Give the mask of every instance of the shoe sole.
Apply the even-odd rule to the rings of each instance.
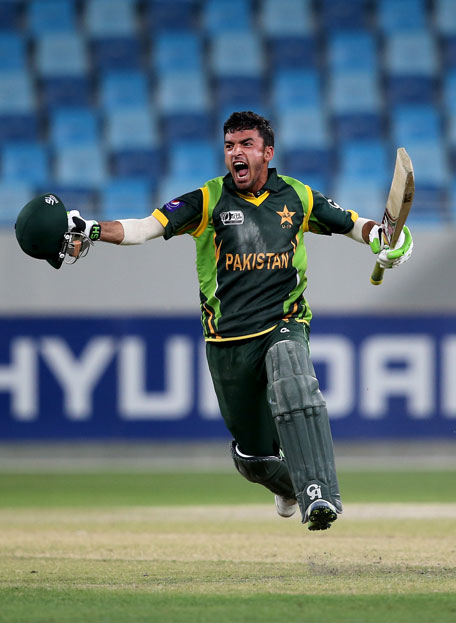
[[[329,529],[334,521],[337,519],[337,513],[328,506],[324,505],[319,506],[315,506],[311,511],[309,515],[308,522],[309,522],[308,529],[312,531],[323,530]]]

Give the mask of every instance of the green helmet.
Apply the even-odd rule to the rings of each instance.
[[[78,258],[86,255],[91,244],[90,239],[82,233],[69,231],[67,211],[62,200],[54,194],[45,194],[34,198],[24,206],[18,216],[15,227],[17,239],[22,250],[31,257],[45,260],[56,269],[60,268],[67,255],[70,259],[69,263],[74,263]]]

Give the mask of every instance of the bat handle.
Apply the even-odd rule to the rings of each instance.
[[[378,262],[375,265],[373,272],[372,272],[370,280],[373,285],[380,285],[383,281],[384,268],[382,268]]]

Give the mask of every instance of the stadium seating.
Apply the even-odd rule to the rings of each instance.
[[[129,183],[134,205],[143,207],[158,197],[166,199],[196,187],[212,175],[223,174],[222,124],[234,110],[252,109],[271,119],[276,131],[276,155],[273,163],[284,173],[299,178],[352,207],[370,190],[372,213],[377,219],[393,167],[396,147],[404,145],[414,158],[417,182],[416,208],[413,217],[418,225],[428,218],[435,224],[456,221],[451,173],[456,167],[456,0],[159,0],[0,0],[0,187],[7,196],[11,176],[20,176],[21,162],[17,155],[23,150],[24,194],[51,187],[60,190],[74,206],[92,205],[94,213],[116,214],[115,195],[128,196]],[[26,169],[32,153],[40,164],[32,174]]]
[[[49,157],[46,149],[43,145],[36,142],[13,142],[4,144],[1,153],[1,176],[4,181],[9,182],[22,182],[35,187],[46,184],[49,177]]]
[[[379,138],[383,132],[383,122],[381,106],[380,86],[378,76],[370,70],[352,71],[348,70],[331,73],[328,86],[328,100],[329,108],[333,121],[336,140],[341,141],[363,138]]]
[[[426,0],[379,0],[377,22],[380,32],[387,36],[391,32],[402,32],[410,30],[425,30],[427,21],[426,4]]]
[[[20,181],[4,181],[0,179],[0,225],[12,231],[18,215],[18,206],[22,207],[32,199],[36,193],[33,186]],[[2,14],[0,11],[0,18]]]
[[[98,116],[93,108],[87,107],[81,107],[77,108],[62,108],[52,111],[49,120],[49,141],[52,146],[57,148],[74,145],[90,143],[96,142],[100,137]]]
[[[0,71],[10,70],[26,72],[26,47],[24,37],[20,34],[13,31],[7,31],[5,32],[0,32]]]
[[[434,103],[437,93],[437,82],[438,56],[436,40],[427,30],[414,30],[413,31],[401,32],[390,34],[385,43],[385,66],[387,81],[387,98],[392,106],[400,103],[421,102]]]
[[[115,220],[121,218],[138,218],[148,216],[156,206],[153,205],[151,188],[147,181],[135,179],[121,178],[117,178],[108,181],[101,190],[100,197],[100,218],[104,220]]]
[[[76,9],[74,0],[31,0],[26,7],[27,30],[32,37],[40,37],[45,34],[52,33],[61,33],[65,32],[70,33],[74,31],[76,27]]]

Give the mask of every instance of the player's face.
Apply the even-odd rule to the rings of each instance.
[[[236,185],[239,190],[245,192],[256,192],[261,189],[266,182],[268,177],[268,165],[272,158],[274,153],[274,148],[271,146],[264,146],[264,141],[257,129],[248,129],[226,134],[224,145],[225,163],[227,168],[231,174]]]

